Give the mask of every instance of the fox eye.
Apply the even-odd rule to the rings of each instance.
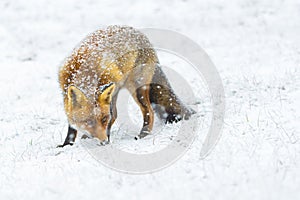
[[[87,126],[91,126],[90,127],[94,126],[94,121],[92,120],[87,120],[86,122]]]
[[[102,124],[106,123],[107,122],[107,118],[109,117],[105,116],[101,119]]]

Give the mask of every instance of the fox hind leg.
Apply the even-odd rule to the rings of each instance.
[[[156,113],[159,117],[160,118],[166,122],[164,123],[171,123],[175,122],[175,123],[181,120],[182,120],[184,107],[181,104],[181,103],[177,97],[170,88],[164,86],[160,84],[151,84],[150,94],[151,98],[151,102]]]
[[[195,111],[186,107],[181,101],[175,94],[168,80],[162,70],[159,66],[156,66],[154,75],[152,81],[150,85],[150,101],[153,105],[153,107],[156,112],[161,119],[165,121],[165,123],[171,123],[175,122],[175,123],[183,119],[189,119],[191,115],[195,113]]]

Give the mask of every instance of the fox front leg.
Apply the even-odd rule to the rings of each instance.
[[[135,137],[136,140],[139,139],[143,138],[148,135],[152,131],[154,120],[154,113],[150,102],[149,91],[149,86],[144,86],[142,87],[137,89],[135,99],[139,106],[142,112],[143,116],[143,125],[142,130],[141,130],[139,135]]]
[[[110,109],[111,119],[108,124],[107,131],[108,143],[110,143],[110,132],[111,128],[115,121],[117,117],[117,108],[116,106],[117,102],[118,92],[112,99],[110,106],[111,106]]]
[[[68,132],[64,142],[62,145],[58,145],[57,147],[63,147],[67,145],[73,145],[74,142],[77,135],[77,130],[73,128],[69,125],[68,130]]]

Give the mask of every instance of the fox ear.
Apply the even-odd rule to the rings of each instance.
[[[106,84],[100,87],[100,94],[98,98],[99,103],[105,104],[109,104],[111,102],[112,98],[115,88],[115,84],[113,83],[108,83],[110,84]]]
[[[80,108],[85,104],[83,103],[87,102],[87,98],[86,97],[81,90],[76,87],[72,85],[70,86],[69,86],[67,91],[68,101],[69,105],[71,105],[76,108]]]

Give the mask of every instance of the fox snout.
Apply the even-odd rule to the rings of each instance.
[[[110,131],[106,129],[108,128],[101,126],[103,125],[96,125],[92,126],[86,127],[84,129],[90,134],[94,137],[98,138],[101,142],[107,142],[108,140],[109,135],[108,132]]]

